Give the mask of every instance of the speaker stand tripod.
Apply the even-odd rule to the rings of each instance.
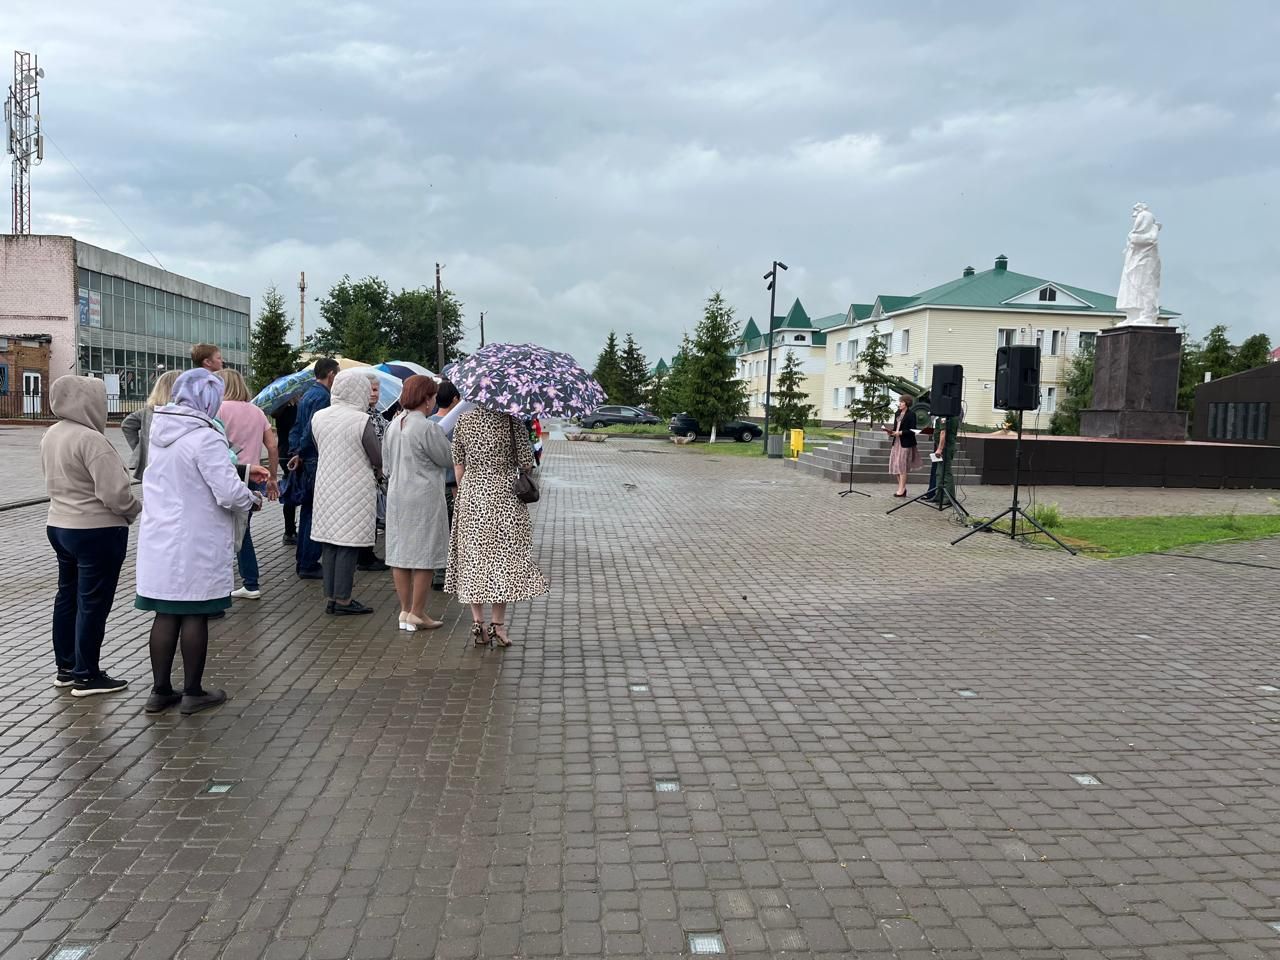
[[[842,498],[852,495],[857,495],[870,498],[871,494],[853,488],[853,477],[855,461],[855,456],[857,432],[858,428],[856,420],[851,421],[852,427],[852,433],[850,445],[849,468],[849,485],[847,490],[839,491],[838,496]]]
[[[1028,536],[1033,534],[1032,530],[1018,532],[1017,523],[1019,516],[1036,531],[1047,537],[1060,547],[1072,555],[1076,555],[1077,551],[1068,546],[1042,526],[1021,508],[1018,497],[1021,459],[1022,427],[1022,419],[1019,415],[1016,436],[1012,502],[1010,507],[952,541],[952,545],[956,545],[970,536],[981,531],[992,529],[995,523],[1008,515],[1010,519],[1009,539],[1013,540],[1020,536]]]
[[[949,508],[954,509],[957,517],[962,517],[965,521],[971,518],[966,508],[955,499],[947,485],[948,475],[952,457],[945,454],[940,464],[937,484],[923,493],[889,509],[885,514],[891,514],[910,504],[923,502],[941,512]]]

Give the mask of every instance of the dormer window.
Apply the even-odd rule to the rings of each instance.
[[[1041,302],[1056,302],[1057,298],[1057,290],[1050,285],[1040,289],[1038,297]]]
[[[799,342],[803,343],[806,339],[804,334],[798,334],[793,337],[794,342]]]

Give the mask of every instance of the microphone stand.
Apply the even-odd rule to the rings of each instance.
[[[937,484],[923,493],[888,510],[885,514],[891,514],[911,503],[926,502],[940,512],[950,508],[955,510],[957,516],[969,521],[970,515],[966,508],[955,499],[947,485],[948,474],[952,459],[944,447],[944,457],[939,463],[940,468],[937,474]]]
[[[855,456],[857,432],[858,428],[856,419],[850,421],[852,426],[852,435],[850,444],[849,467],[849,484],[848,489],[839,492],[838,496],[842,498],[852,495],[857,495],[869,498],[873,495],[869,493],[854,489],[853,484],[853,476],[855,461]]]

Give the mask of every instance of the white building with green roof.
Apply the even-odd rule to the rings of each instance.
[[[806,351],[806,385],[819,416],[828,422],[847,419],[847,407],[857,388],[852,381],[858,356],[873,334],[887,339],[889,360],[886,372],[928,386],[934,363],[961,363],[965,372],[966,423],[996,426],[1006,414],[994,408],[995,351],[1003,344],[1039,344],[1041,348],[1041,408],[1027,418],[1027,426],[1045,428],[1058,402],[1072,355],[1095,335],[1126,319],[1111,296],[1076,286],[1010,271],[1007,258],[1001,255],[990,270],[979,272],[968,266],[961,277],[911,296],[880,295],[871,304],[851,304],[845,312],[798,325],[803,310],[798,301],[788,316],[775,323],[775,374],[782,366],[778,346]],[[753,323],[749,323],[738,351],[739,367],[752,395],[751,415],[763,416],[764,364],[768,343]],[[805,344],[789,342],[794,331],[806,333]],[[1160,317],[1162,324],[1179,315],[1162,308]]]

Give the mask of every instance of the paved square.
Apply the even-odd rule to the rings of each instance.
[[[351,621],[324,617],[317,584],[293,581],[276,509],[254,519],[265,593],[214,625],[208,678],[234,696],[225,708],[192,718],[145,716],[148,616],[131,609],[132,553],[111,623],[105,665],[134,682],[129,695],[76,700],[53,689],[47,627],[55,573],[40,506],[0,513],[0,662],[5,710],[0,725],[0,957],[35,958],[83,943],[92,958],[680,957],[718,933],[732,956],[1069,960],[1280,957],[1280,664],[1280,547],[1274,541],[1194,550],[1209,560],[1148,557],[1105,563],[978,536],[951,548],[957,528],[924,508],[888,516],[890,486],[871,500],[841,501],[832,486],[763,461],[611,440],[605,445],[550,442],[536,544],[554,594],[514,612],[512,649],[478,652],[465,647],[466,617],[437,594],[431,611],[449,622],[439,633],[400,633],[388,577],[359,574],[356,593],[378,613]]]

